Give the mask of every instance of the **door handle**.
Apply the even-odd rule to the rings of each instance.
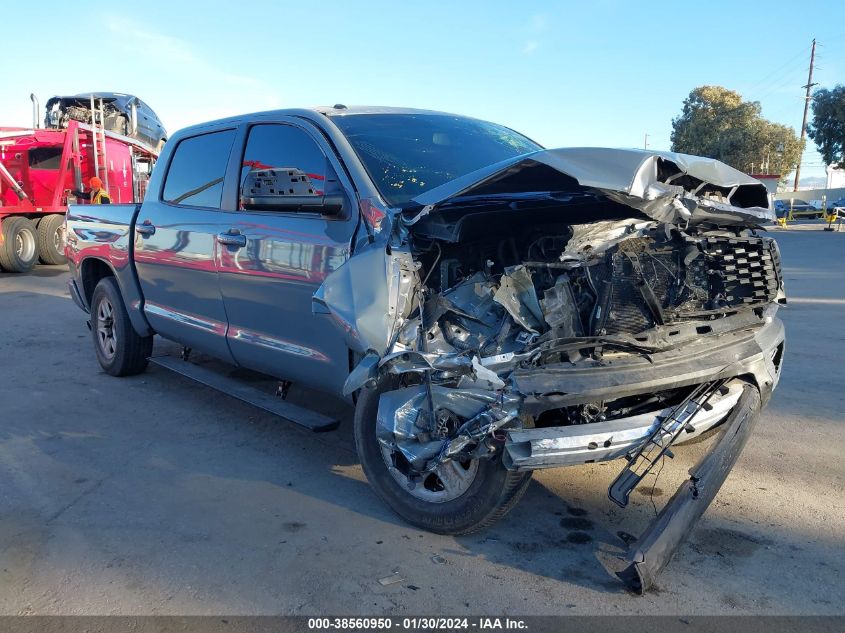
[[[145,220],[142,224],[137,224],[135,228],[137,233],[141,234],[143,236],[150,236],[156,233],[156,228],[149,220]]]
[[[227,232],[221,233],[216,236],[217,241],[222,245],[240,248],[246,246],[247,241],[246,236],[242,234],[235,229],[231,229]]]

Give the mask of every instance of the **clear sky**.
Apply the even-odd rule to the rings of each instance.
[[[186,125],[231,114],[276,108],[341,103],[423,107],[470,115],[509,125],[549,147],[589,145],[642,148],[646,132],[650,148],[668,149],[671,125],[690,89],[703,84],[720,84],[761,102],[765,117],[800,129],[811,39],[818,38],[816,81],[824,88],[845,82],[845,2],[711,0],[691,2],[591,0],[586,2],[502,1],[355,2],[330,0],[286,2],[148,1],[122,2],[25,2],[4,0],[0,126],[31,124],[30,91],[44,103],[49,96],[97,90],[127,92],[140,96],[157,112],[170,132]],[[820,158],[809,141],[802,175],[824,176]]]

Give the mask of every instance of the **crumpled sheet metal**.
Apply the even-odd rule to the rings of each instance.
[[[427,304],[426,323],[432,323],[446,312],[451,310],[457,314],[465,316],[491,327],[497,325],[498,317],[493,309],[495,285],[488,275],[483,272],[479,271],[444,293],[432,298]]]
[[[704,199],[696,197],[676,186],[657,181],[659,161],[674,163],[682,173],[717,187],[740,190],[746,207],[731,207],[734,221],[739,223],[758,222],[771,217],[766,187],[759,181],[717,160],[685,154],[647,150],[596,148],[587,147],[544,150],[509,159],[483,168],[434,188],[413,200],[424,208],[409,223],[415,222],[449,199],[472,194],[489,183],[497,181],[502,188],[511,185],[514,194],[537,189],[536,183],[520,178],[521,172],[539,163],[544,164],[576,180],[581,186],[594,189],[616,201],[636,209],[658,221],[675,223],[686,221],[714,220],[723,212]],[[679,199],[688,199],[696,210],[688,209]]]
[[[750,224],[754,225],[771,221],[776,217],[770,208],[756,207],[741,208],[711,200],[687,195],[679,191],[675,197],[659,196],[641,198],[614,191],[602,191],[610,199],[638,210],[659,222],[674,224],[688,222],[692,224],[707,222],[718,224]]]
[[[371,352],[366,355],[352,370],[344,383],[342,392],[344,396],[348,396],[365,385],[369,381],[374,381],[377,379],[380,357],[376,354]]]
[[[555,330],[555,336],[562,338],[578,337],[584,335],[584,331],[577,305],[569,279],[566,275],[562,275],[557,278],[555,285],[551,288],[546,290],[541,305],[546,323]]]
[[[397,352],[385,356],[379,364],[381,366],[387,366],[389,373],[398,374],[410,372],[423,372],[432,370],[453,372],[458,375],[469,373],[473,371],[473,361],[469,355],[456,353],[448,354],[437,352],[421,352],[409,350]]]
[[[768,205],[767,189],[761,182],[715,159],[673,152],[629,149],[589,148],[566,148],[546,151],[533,155],[534,159],[550,166],[574,178],[583,186],[624,193],[637,198],[648,198],[655,195],[655,191],[649,191],[653,184],[666,187],[657,181],[659,161],[667,161],[674,164],[683,173],[701,181],[724,188],[749,187],[757,193],[756,199],[760,205]],[[667,190],[663,195],[675,195],[678,190]]]
[[[571,225],[572,235],[566,244],[565,249],[560,259],[564,261],[571,259],[584,260],[594,254],[603,253],[619,242],[635,235],[640,231],[652,225],[649,221],[631,219],[627,220],[601,220],[589,223]]]
[[[516,322],[529,332],[538,333],[543,329],[543,315],[532,280],[531,275],[527,268],[521,264],[510,268],[505,269],[505,273],[501,276],[499,289],[495,293],[493,298],[497,303],[501,304]]]
[[[416,271],[417,266],[409,253],[394,249],[389,255],[382,244],[374,247],[361,251],[329,275],[314,296],[314,301],[326,307],[343,330],[347,344],[352,350],[362,353],[373,351],[381,355],[386,352],[398,323],[409,314],[415,299],[414,288],[418,282]]]

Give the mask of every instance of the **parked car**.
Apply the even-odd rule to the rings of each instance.
[[[834,210],[838,210],[839,214],[845,214],[845,197],[843,197],[828,203],[828,211]]]
[[[337,107],[244,115],[181,130],[166,145],[141,205],[70,207],[67,224],[71,295],[90,316],[94,350],[103,371],[119,377],[145,370],[155,334],[221,360],[348,399],[355,406],[354,439],[365,474],[377,494],[408,523],[437,533],[464,534],[491,525],[517,504],[535,469],[628,458],[608,494],[619,506],[675,441],[688,441],[720,425],[727,429],[643,538],[633,546],[626,582],[640,591],[648,587],[721,486],[779,378],[785,331],[775,312],[785,298],[776,241],[757,234],[756,227],[772,218],[763,184],[715,160],[666,152],[588,148],[548,150],[509,128],[465,117],[413,109]],[[246,399],[243,385],[235,388],[198,365],[174,359],[164,364]],[[284,416],[311,426],[300,410]]]
[[[796,198],[789,200],[775,200],[774,207],[778,217],[788,214],[791,210],[795,212],[804,212],[812,210],[809,202]]]

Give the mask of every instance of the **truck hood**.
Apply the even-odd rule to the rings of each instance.
[[[711,222],[724,225],[756,225],[773,219],[766,187],[759,181],[717,160],[679,153],[625,149],[595,148],[561,148],[524,154],[483,168],[457,178],[416,197],[403,213],[406,224],[412,224],[433,211],[445,207],[477,206],[485,199],[497,202],[545,193],[589,193],[626,205],[660,222]]]

